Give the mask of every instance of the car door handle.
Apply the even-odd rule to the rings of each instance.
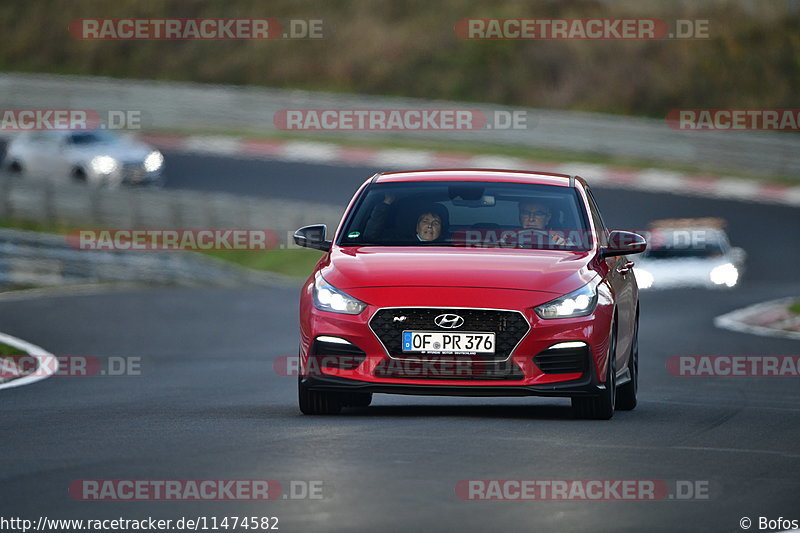
[[[616,270],[617,272],[623,275],[624,275],[630,272],[631,268],[634,266],[634,262],[630,261],[623,266],[624,267],[618,268]]]

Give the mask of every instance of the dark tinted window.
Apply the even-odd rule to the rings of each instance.
[[[648,248],[644,256],[655,259],[696,258],[710,258],[721,257],[727,252],[728,244],[725,235],[714,230],[710,230],[686,228],[677,230],[654,230],[648,234]]]
[[[112,136],[104,132],[98,132],[92,131],[90,132],[80,132],[70,133],[67,140],[68,144],[79,145],[85,145],[104,142],[109,142],[114,139]]]
[[[608,243],[607,229],[603,221],[595,200],[591,191],[587,188],[586,190],[589,201],[589,206],[591,215],[596,229],[599,234],[598,239],[601,246],[606,246]]]
[[[544,185],[510,183],[442,181],[438,182],[416,182],[382,183],[371,185],[362,195],[347,220],[339,241],[341,246],[422,246],[427,245],[523,248],[558,248],[576,250],[590,249],[591,243],[586,244],[587,224],[576,190],[572,188]]]

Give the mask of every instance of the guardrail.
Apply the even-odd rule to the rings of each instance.
[[[52,234],[6,229],[0,229],[0,287],[43,287],[95,283],[134,283],[152,285],[164,284],[197,287],[234,287],[244,285],[275,286],[298,285],[298,279],[274,273],[257,271],[195,253],[179,251],[88,251],[71,248],[64,237]]]
[[[91,229],[248,229],[269,230],[277,232],[281,247],[292,247],[291,234],[299,227],[314,223],[325,223],[335,229],[341,215],[340,209],[334,206],[283,200],[264,200],[219,193],[172,190],[137,189],[101,189],[79,184],[59,183],[44,179],[30,179],[0,174],[0,220],[21,220]],[[277,274],[255,271],[200,254],[170,251],[87,251],[70,248],[66,237],[0,228],[0,286],[44,286],[80,283],[121,282],[213,286],[296,284],[297,280]]]
[[[20,108],[91,109],[100,112],[123,109],[141,111],[144,128],[150,130],[169,129],[276,132],[272,117],[280,110],[313,108],[358,109],[406,109],[417,108],[480,109],[483,113],[525,111],[531,119],[524,130],[483,129],[472,131],[394,131],[390,133],[362,132],[335,132],[340,136],[359,138],[387,135],[415,138],[457,140],[608,155],[694,165],[698,168],[744,171],[759,175],[776,174],[800,177],[800,134],[764,132],[689,132],[670,129],[664,120],[628,117],[593,113],[545,110],[458,102],[439,101],[247,87],[87,77],[8,73],[0,75],[0,108]]]
[[[312,223],[327,223],[331,229],[337,226],[343,210],[335,206],[288,200],[258,199],[224,193],[179,190],[127,188],[113,189],[96,188],[81,184],[59,183],[46,179],[31,179],[0,173],[0,219],[16,219],[50,223],[57,222],[72,226],[84,225],[91,227],[158,229],[164,228],[199,229],[270,229],[282,234]]]

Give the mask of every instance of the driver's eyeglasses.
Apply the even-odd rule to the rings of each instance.
[[[530,217],[528,218],[538,217],[542,217],[549,216],[551,212],[545,211],[533,211],[523,210],[520,214],[524,217]]]

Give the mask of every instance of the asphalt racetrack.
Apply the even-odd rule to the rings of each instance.
[[[692,290],[641,293],[639,408],[617,413],[611,421],[574,420],[567,399],[414,397],[377,395],[371,408],[346,410],[338,417],[302,417],[296,403],[296,378],[279,375],[272,366],[276,357],[297,354],[297,288],[220,290],[142,289],[73,296],[52,296],[0,301],[0,330],[38,344],[56,355],[92,355],[103,361],[113,357],[141,357],[142,376],[53,377],[31,385],[0,391],[1,453],[6,458],[0,479],[0,507],[4,516],[92,519],[101,518],[275,516],[282,531],[741,531],[740,518],[749,517],[758,531],[758,517],[800,519],[800,391],[797,378],[685,378],[668,374],[665,361],[675,355],[798,355],[799,341],[761,337],[714,328],[712,320],[720,314],[761,301],[800,293],[798,277],[800,210],[780,206],[599,188],[595,193],[610,227],[641,230],[653,218],[672,216],[722,216],[728,220],[731,240],[749,253],[743,284],[730,291]],[[213,190],[343,204],[373,169],[168,154],[168,187]],[[280,481],[282,492],[270,502],[78,502],[67,490],[73,481],[83,479],[270,479]],[[660,501],[464,501],[455,493],[458,481],[475,479],[661,480],[671,493]],[[302,499],[303,482],[322,483],[322,499]],[[684,499],[688,487],[701,497]]]

